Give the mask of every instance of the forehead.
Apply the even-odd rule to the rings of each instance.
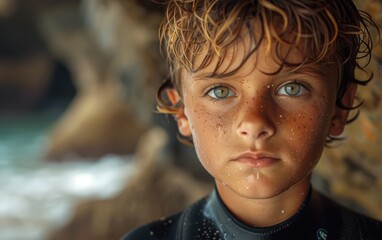
[[[235,75],[246,75],[256,69],[266,74],[273,75],[280,73],[304,73],[313,74],[322,78],[330,72],[331,76],[335,70],[333,62],[326,61],[306,63],[307,56],[302,50],[305,43],[302,39],[298,45],[292,45],[280,44],[279,42],[262,39],[262,41],[257,41],[256,30],[252,34],[244,30],[239,38],[222,50],[220,55],[216,54],[211,57],[211,54],[207,48],[194,58],[194,67],[195,71],[188,73],[195,78],[218,78]],[[206,58],[211,58],[207,65]],[[261,42],[257,46],[256,42]]]

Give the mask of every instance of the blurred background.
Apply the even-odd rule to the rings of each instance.
[[[155,92],[165,75],[164,61],[160,55],[157,31],[164,7],[146,0],[0,0],[0,240],[47,239],[119,239],[124,233],[146,222],[175,213],[210,191],[212,187],[212,180],[201,167],[192,148],[181,145],[176,138],[177,131],[172,118],[155,114]],[[326,150],[314,174],[313,182],[316,187],[338,201],[354,209],[382,220],[382,48],[377,44],[369,68],[375,75],[369,87],[359,89],[359,97],[365,101],[358,120],[347,127],[345,136],[349,136],[345,144]],[[382,27],[382,2],[374,0],[357,1],[358,6],[372,15],[378,25]]]

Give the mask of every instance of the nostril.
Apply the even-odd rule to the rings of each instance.
[[[248,135],[248,133],[244,131],[242,131],[241,134],[244,135]]]
[[[260,133],[259,132],[258,137],[266,136],[270,134],[269,133],[265,131],[264,131]]]

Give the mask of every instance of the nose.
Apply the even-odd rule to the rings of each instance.
[[[252,144],[257,141],[265,140],[269,138],[275,134],[275,125],[274,125],[270,115],[268,113],[273,109],[263,105],[253,102],[249,105],[246,105],[241,111],[239,119],[239,123],[237,127],[237,133],[239,137]]]

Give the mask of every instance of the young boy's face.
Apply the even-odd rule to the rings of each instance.
[[[184,112],[178,116],[178,124],[181,134],[192,137],[198,157],[205,168],[216,180],[218,188],[223,188],[248,198],[258,199],[271,198],[297,185],[309,186],[310,174],[321,156],[328,134],[337,135],[341,133],[346,122],[347,112],[336,108],[337,71],[330,65],[317,64],[311,68],[303,67],[292,72],[285,68],[275,75],[265,74],[275,72],[280,65],[267,53],[264,44],[233,76],[222,79],[202,77],[213,71],[213,64],[195,74],[183,73],[182,92],[184,104]],[[228,51],[227,58],[221,69],[231,69],[237,66],[241,60],[245,51],[243,46],[238,46],[236,55],[231,62],[233,51]],[[298,50],[290,50],[287,56],[288,62],[299,62],[302,57]],[[345,98],[345,103],[352,104],[353,94]]]

